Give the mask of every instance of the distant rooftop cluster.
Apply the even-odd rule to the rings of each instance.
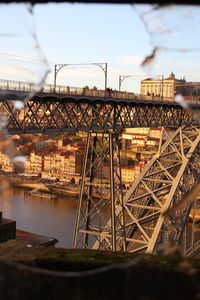
[[[25,155],[27,158],[25,165],[25,171],[20,175],[25,176],[36,176],[42,178],[53,180],[57,179],[69,181],[74,178],[75,182],[79,183],[81,176],[85,146],[85,138],[84,133],[79,133],[75,135],[68,135],[63,136],[62,134],[53,137],[45,135],[16,135],[12,136],[12,139],[15,143],[17,150],[21,155]],[[124,183],[128,185],[136,179],[145,165],[156,151],[159,143],[161,129],[155,128],[138,128],[136,129],[127,129],[122,136],[122,155],[121,159],[122,169],[122,178]],[[12,163],[8,156],[4,153],[0,151],[0,170],[4,172],[12,174],[14,170]],[[105,165],[105,173],[109,178],[109,165]]]

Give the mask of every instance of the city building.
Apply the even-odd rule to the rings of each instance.
[[[6,172],[13,172],[14,168],[13,169],[13,164],[11,162],[10,158],[5,154],[1,152],[0,153],[0,169]]]
[[[162,76],[159,77],[161,78],[155,79],[151,78],[147,78],[141,81],[141,95],[144,96],[157,97],[170,100],[174,98],[176,94],[180,94],[184,96],[199,96],[200,94],[200,82],[187,82],[184,77],[182,79],[178,79],[176,78],[174,73],[172,71],[171,73],[166,79]]]
[[[124,183],[126,184],[133,183],[136,177],[135,171],[135,167],[122,167],[121,170],[123,184]]]
[[[27,162],[25,166],[25,170],[29,171],[33,173],[38,174],[42,172],[43,170],[43,157],[40,155],[35,154],[37,153],[32,152],[29,157],[29,163]],[[29,170],[27,169],[30,168]]]
[[[141,172],[145,166],[145,165],[142,161],[134,166],[123,166],[121,169],[122,176],[122,180],[125,185],[131,185],[139,176]]]
[[[126,129],[124,133],[122,134],[122,138],[131,142],[132,143],[128,145],[130,149],[132,144],[133,145],[136,147],[143,147],[148,146],[152,147],[157,147],[159,144],[160,139],[162,130],[160,129],[162,128],[135,128],[131,129]]]

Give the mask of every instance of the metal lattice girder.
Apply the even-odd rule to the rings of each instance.
[[[167,209],[182,200],[185,193],[191,189],[196,184],[199,172],[199,165],[194,163],[195,155],[200,139],[199,129],[191,126],[179,127],[172,135],[166,132],[167,140],[159,149],[158,153],[149,163],[124,197],[124,213],[125,223],[126,245],[127,251],[135,252],[142,251],[149,253],[156,252],[159,245],[169,239],[174,241],[175,243],[180,244],[186,224],[187,225],[190,205],[176,212],[173,216],[167,217],[163,214]],[[121,207],[116,208],[116,217],[121,214]],[[107,222],[110,224],[110,220]]]
[[[10,134],[23,133],[60,132],[67,131],[83,131],[116,130],[124,128],[155,127],[179,126],[186,125],[200,126],[200,118],[199,105],[193,106],[193,111],[183,109],[178,103],[170,102],[147,101],[140,99],[134,100],[101,99],[81,97],[76,97],[71,95],[59,97],[44,94],[45,96],[36,95],[33,99],[26,102],[24,108],[20,111],[16,111],[14,101],[8,100],[3,100],[0,103],[0,110],[4,112],[8,117],[8,130]]]
[[[193,257],[199,254],[200,250],[200,197],[198,197],[196,201],[193,203],[192,208],[190,211],[189,218],[190,222],[186,228],[185,229],[183,239],[183,251],[185,256],[189,257]],[[199,148],[199,156],[200,154],[200,146]]]
[[[171,220],[167,219],[162,213],[175,203],[181,201],[185,193],[192,188],[197,181],[194,170],[191,169],[191,161],[200,140],[199,129],[191,126],[187,127],[180,127],[172,136],[168,136],[168,139],[160,149],[160,153],[152,159],[148,166],[142,173],[140,177],[135,183],[125,197],[126,226],[126,234],[128,242],[127,249],[130,251],[138,251],[142,249],[149,253],[156,252],[157,245],[170,238],[178,243],[188,214],[187,207],[176,213]]]
[[[91,133],[89,132],[87,136],[87,143],[82,174],[81,188],[80,192],[74,236],[73,248],[90,248],[95,244],[95,249],[125,250],[125,236],[124,229],[122,185],[120,163],[120,142],[117,134],[111,133]],[[120,207],[122,212],[119,216],[115,215],[116,207]],[[111,222],[107,223],[110,218]]]

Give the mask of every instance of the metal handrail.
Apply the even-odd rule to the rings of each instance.
[[[45,93],[65,94],[80,95],[96,97],[105,97],[105,90],[91,89],[84,87],[74,87],[70,86],[58,85],[57,84],[56,89],[53,84],[45,84],[41,87],[40,92]],[[109,98],[137,100],[141,100],[141,98],[146,101],[150,101],[154,100],[163,102],[175,102],[174,98],[165,98],[161,99],[157,96],[151,97],[153,96],[142,95],[129,92],[123,92],[113,90],[115,91],[108,92],[107,97]],[[18,91],[27,92],[35,92],[35,84],[22,81],[0,79],[0,90]],[[200,96],[195,97],[193,96],[188,96],[184,97],[184,100],[191,104],[200,104]]]

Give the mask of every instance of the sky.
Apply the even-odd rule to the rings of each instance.
[[[188,81],[194,80],[199,81],[200,43],[198,38],[200,29],[199,22],[200,11],[198,7],[165,8],[161,10],[154,9],[149,5],[131,6],[133,5],[62,4],[37,4],[32,9],[30,5],[20,4],[1,5],[0,14],[1,29],[0,36],[1,40],[0,59],[0,78],[4,79],[40,82],[48,68],[50,70],[46,79],[46,83],[53,83],[55,64],[69,64],[60,70],[57,77],[57,84],[78,87],[86,86],[104,88],[104,73],[98,65],[91,65],[87,63],[108,63],[108,86],[114,89],[118,89],[119,75],[133,75],[122,82],[122,90],[138,92],[141,79],[151,76],[157,77],[162,75],[166,77],[173,71],[178,79],[185,76]],[[161,51],[157,52],[156,58],[144,68],[140,66],[146,56],[151,54],[154,47],[162,47]],[[168,51],[170,47],[174,51]]]

